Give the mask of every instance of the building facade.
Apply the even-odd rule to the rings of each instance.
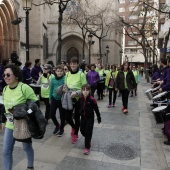
[[[49,5],[47,4],[43,4],[44,1],[40,0],[33,0],[32,8],[29,12],[29,45],[30,61],[34,62],[35,58],[40,58],[42,63],[43,64],[50,60],[56,63],[58,55],[58,15],[59,17],[58,8],[58,4]],[[20,61],[24,64],[26,61],[26,29],[25,12],[22,7],[22,0],[0,0],[0,60],[6,58],[10,58],[10,54],[16,50],[20,58]],[[73,56],[78,57],[80,63],[84,58],[87,64],[89,60],[89,46],[88,37],[86,37],[84,51],[85,57],[83,57],[82,51],[83,44],[83,40],[81,30],[76,24],[68,24],[65,19],[66,15],[69,10],[67,9],[64,13],[62,28],[62,46],[61,59],[69,63],[69,59]],[[107,62],[111,64],[119,64],[121,59],[120,52],[122,44],[122,30],[117,31],[113,28],[108,31],[106,36],[102,38],[101,47],[102,54],[101,57],[104,64]],[[95,63],[100,56],[99,53],[99,42],[97,37],[93,36],[90,51],[91,55],[91,63]],[[112,15],[116,17],[115,13],[118,8],[118,3],[114,3],[113,7],[113,11],[115,11]],[[16,21],[19,17],[23,21],[16,25],[11,24],[11,21]],[[78,2],[73,0],[69,3],[69,7],[70,6],[76,3],[77,6]],[[96,1],[98,6],[103,6],[103,1]],[[109,46],[109,51],[107,51],[106,46]]]
[[[141,44],[136,41],[140,41],[143,45],[144,46],[149,45],[149,49],[146,53],[147,58],[147,62],[151,64],[153,63],[153,56],[156,53],[157,57],[159,54],[155,52],[154,51],[156,47],[153,47],[154,45],[152,33],[154,30],[158,30],[158,26],[156,11],[153,11],[155,10],[151,8],[151,6],[156,7],[157,2],[155,1],[146,1],[146,3],[142,3],[141,1],[137,0],[120,0],[119,3],[119,16],[123,19],[125,23],[129,23],[124,25],[124,44],[123,49],[124,47],[123,54],[123,60],[127,60],[131,63],[136,65],[143,66],[145,65],[145,57],[144,53],[145,49],[143,48],[142,48]],[[144,39],[148,42],[145,43],[140,40]]]

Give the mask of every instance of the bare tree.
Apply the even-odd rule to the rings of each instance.
[[[58,45],[57,49],[58,53],[56,57],[56,64],[62,63],[61,62],[61,58],[62,42],[62,37],[61,39],[62,31],[62,25],[63,17],[63,13],[65,10],[68,4],[71,0],[44,0],[46,1],[40,4],[34,4],[32,5],[38,6],[46,4],[50,5],[57,4],[58,4],[59,13],[58,22]]]
[[[86,1],[86,4],[83,6],[81,6],[81,10],[80,11],[76,11],[76,10],[70,15],[70,19],[72,20],[78,25],[82,32],[83,42],[83,59],[84,57],[84,53],[85,41],[87,34],[87,33],[91,34],[97,38],[99,42],[99,53],[100,59],[102,56],[102,39],[107,36],[111,26],[111,23],[114,22],[110,20],[111,18],[110,16],[109,18],[109,13],[111,10],[111,8],[113,1],[109,3],[108,2],[104,8],[101,8],[98,6],[93,2],[93,4],[92,5],[90,1]]]

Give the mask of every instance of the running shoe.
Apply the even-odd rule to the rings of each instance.
[[[86,149],[85,147],[84,152],[84,154],[87,155],[89,155],[90,151],[90,149]]]
[[[78,135],[73,135],[72,140],[72,144],[75,144],[76,143],[78,139]]]

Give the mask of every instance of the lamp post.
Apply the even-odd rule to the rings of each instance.
[[[122,63],[122,56],[123,52],[122,49],[118,52],[120,52],[120,67]]]
[[[158,33],[155,31],[152,33],[153,37],[153,65],[155,63],[155,46],[156,46],[155,42],[157,38]],[[156,61],[156,64],[158,62]],[[157,61],[157,57],[156,58]]]
[[[91,49],[92,39],[93,35],[91,34],[88,35],[89,51],[89,66],[91,63]]]
[[[32,4],[32,0],[22,0],[22,4],[24,11],[25,9],[26,17],[26,61],[29,61],[29,10],[31,10]]]
[[[145,62],[146,66],[145,65],[146,73],[146,77],[148,83],[149,81],[149,75],[148,62],[148,56],[149,44],[147,44],[146,47],[146,64]]]
[[[108,55],[110,51],[109,50],[109,46],[107,44],[106,49],[106,65],[108,62]]]

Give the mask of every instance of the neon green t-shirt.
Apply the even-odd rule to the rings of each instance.
[[[126,80],[127,72],[124,72],[125,82],[124,80],[125,89],[129,89],[128,88]]]
[[[133,73],[135,78],[136,83],[138,83],[139,76],[139,72],[135,70],[132,70]]]
[[[41,83],[40,81],[41,87],[41,97],[44,98],[49,98],[50,90],[50,85],[46,77],[42,76]],[[54,76],[52,73],[49,77],[50,82],[51,80]]]
[[[21,82],[19,82],[16,88],[12,89],[11,90],[8,84],[3,90],[3,96],[2,94],[3,102],[5,107],[5,111],[6,111],[5,115],[7,119],[6,124],[6,128],[13,130],[13,116],[9,113],[9,109],[12,109],[12,107],[18,105],[18,104],[22,104],[26,103],[26,100],[31,99],[29,100],[36,101],[38,100],[32,88],[26,84],[24,84]]]
[[[74,90],[81,90],[82,85],[87,83],[85,74],[79,71],[77,73],[73,74],[71,74],[71,72],[66,73],[65,79],[65,83],[68,87],[69,89]]]

